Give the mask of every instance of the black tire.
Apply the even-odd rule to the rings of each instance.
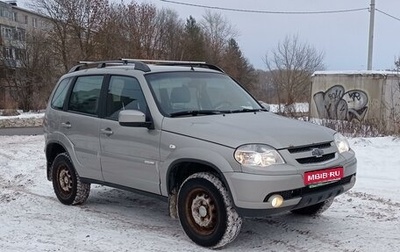
[[[235,239],[239,233],[242,225],[242,220],[234,208],[228,192],[220,180],[215,176],[209,173],[201,173],[191,175],[184,181],[179,190],[177,203],[178,207],[178,216],[182,227],[185,232],[192,241],[201,246],[213,248],[219,248],[229,243]]]
[[[55,193],[57,197],[60,202],[66,205],[75,205],[84,203],[88,197],[90,192],[90,184],[82,183],[67,153],[62,153],[57,155],[52,165],[52,176],[53,188]]]
[[[332,205],[334,198],[332,198],[325,201],[321,202],[317,204],[306,207],[293,210],[291,212],[295,214],[304,215],[310,215],[308,216],[318,215],[324,212],[325,211]]]

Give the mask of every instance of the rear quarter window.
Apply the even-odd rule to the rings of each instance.
[[[103,80],[104,76],[82,76],[77,78],[77,79],[71,94],[69,103],[68,110],[93,115],[97,114],[99,98]]]
[[[63,79],[59,84],[52,98],[51,103],[51,107],[55,109],[63,109],[64,104],[66,96],[70,86],[71,80],[70,78],[65,78],[67,79]]]

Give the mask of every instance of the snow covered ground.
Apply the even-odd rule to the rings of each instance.
[[[132,193],[93,184],[91,194],[86,204],[79,206],[66,206],[61,204],[54,195],[51,183],[46,180],[45,172],[44,141],[43,136],[0,136],[0,250],[5,252],[12,251],[190,251],[210,251],[196,245],[189,240],[181,229],[179,222],[168,217],[167,203]],[[358,180],[354,189],[344,195],[339,196],[331,207],[322,216],[310,218],[288,214],[260,219],[246,219],[241,232],[236,240],[223,249],[227,251],[345,251],[349,252],[374,251],[400,251],[400,139],[391,137],[381,138],[358,138],[350,139],[351,145],[356,152],[358,160]]]
[[[22,112],[20,109],[19,111],[20,115],[14,116],[2,116],[1,110],[0,113],[0,120],[13,119],[24,119],[39,118],[43,118],[44,114],[44,112]]]
[[[42,124],[43,119],[44,115],[44,112],[27,112],[17,111],[21,114],[17,116],[2,116],[3,112],[4,111],[0,110],[0,129],[3,128],[9,128],[30,127],[34,127],[41,126]]]
[[[295,112],[307,113],[309,110],[309,103],[296,103],[292,105],[295,107]],[[277,104],[269,104],[270,106],[270,111],[274,113],[277,113],[279,110],[279,105]],[[285,107],[286,106],[282,104],[281,107],[281,112],[283,112]]]

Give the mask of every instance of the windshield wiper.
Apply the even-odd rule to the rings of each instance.
[[[253,112],[268,111],[264,108],[252,109],[245,108],[241,108],[243,109],[231,110],[225,110],[220,112],[223,113],[238,113],[249,112]]]
[[[191,116],[204,115],[209,115],[220,114],[221,112],[217,110],[188,110],[186,111],[182,111],[171,113],[170,112],[170,117],[175,117],[191,115]]]

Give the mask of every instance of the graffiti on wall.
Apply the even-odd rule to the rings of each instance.
[[[313,98],[316,105],[317,111],[320,118],[332,119],[337,120],[346,120],[350,121],[354,119],[361,121],[363,120],[367,112],[368,108],[368,96],[364,91],[360,90],[350,90],[346,92],[344,87],[340,85],[336,85],[323,92],[314,93]]]

